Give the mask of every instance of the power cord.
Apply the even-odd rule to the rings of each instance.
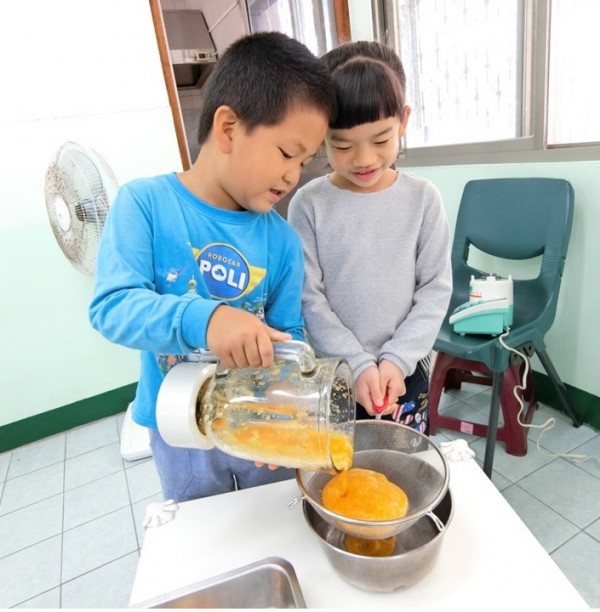
[[[548,452],[540,446],[540,442],[544,433],[551,430],[556,425],[556,419],[550,416],[542,425],[529,424],[522,421],[521,417],[525,408],[523,400],[519,394],[519,390],[525,392],[530,366],[528,356],[516,349],[507,345],[503,339],[509,335],[510,329],[506,327],[506,331],[497,338],[503,348],[519,356],[523,361],[525,365],[522,377],[522,384],[514,386],[513,393],[520,406],[517,416],[518,423],[525,428],[538,429],[542,430],[536,442],[537,449],[539,453],[547,457],[555,458],[559,457],[571,460],[575,462],[582,463],[592,459],[596,460],[600,462],[600,457],[594,455],[590,456],[581,454],[567,453],[561,453],[557,454]]]

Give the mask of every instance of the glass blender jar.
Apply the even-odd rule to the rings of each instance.
[[[222,364],[183,362],[173,367],[166,376],[160,388],[157,400],[158,429],[167,443],[173,446],[207,449],[215,447],[231,455],[263,463],[269,463],[291,468],[337,472],[349,469],[352,463],[355,410],[354,386],[351,368],[344,359],[317,359],[310,345],[297,341],[274,344],[275,359],[271,368],[247,368],[225,369]]]

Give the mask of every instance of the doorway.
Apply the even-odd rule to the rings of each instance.
[[[160,58],[174,124],[183,169],[188,170],[199,152],[199,146],[196,141],[196,132],[201,105],[201,94],[202,88],[218,59],[216,47],[202,10],[165,8],[169,5],[165,1],[163,6],[159,0],[150,0],[151,11],[158,44]]]

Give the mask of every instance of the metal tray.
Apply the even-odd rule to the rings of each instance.
[[[294,568],[287,560],[277,557],[270,557],[207,579],[130,607],[139,608],[307,608]]]

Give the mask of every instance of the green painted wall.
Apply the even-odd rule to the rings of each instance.
[[[546,336],[549,354],[564,383],[592,397],[600,398],[600,379],[596,369],[597,357],[596,352],[600,339],[598,316],[600,309],[600,278],[598,274],[598,263],[600,259],[600,161],[578,162],[517,164],[499,164],[405,168],[405,171],[425,176],[434,182],[441,191],[451,226],[453,229],[464,184],[473,179],[504,177],[547,177],[564,178],[572,183],[575,194],[575,208],[574,219],[557,312],[553,327]],[[543,372],[543,367],[535,357],[532,363],[534,371]],[[596,411],[600,410],[600,406],[596,403]]]

